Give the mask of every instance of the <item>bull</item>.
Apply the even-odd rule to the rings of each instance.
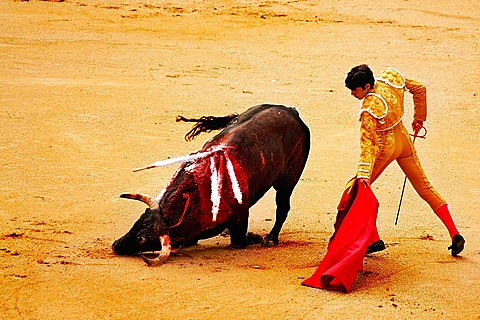
[[[248,230],[249,209],[272,187],[276,190],[276,215],[273,227],[267,235],[256,240],[264,246],[273,246],[278,244],[280,231],[290,209],[290,198],[306,164],[310,146],[310,131],[295,108],[278,105],[264,104],[250,108],[242,114],[222,117],[202,117],[198,119],[187,119],[179,116],[176,121],[189,121],[197,123],[185,137],[186,141],[193,139],[200,133],[224,129],[206,142],[200,151],[178,159],[169,159],[170,163],[177,161],[182,163],[169,183],[157,197],[141,194],[124,193],[119,197],[143,201],[148,207],[127,233],[112,244],[113,252],[119,255],[131,255],[140,254],[148,265],[157,265],[163,263],[169,256],[172,248],[179,248],[217,235],[228,229],[230,236],[230,245],[234,248],[244,248],[255,238]],[[157,257],[150,258],[144,253],[153,251],[161,251]]]

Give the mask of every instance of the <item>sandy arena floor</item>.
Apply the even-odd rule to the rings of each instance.
[[[64,2],[0,0],[0,133],[2,140],[0,147],[0,319],[209,319],[480,319],[480,214],[480,135],[480,11],[477,1],[348,1],[144,0],[122,1],[68,0]],[[293,196],[292,209],[275,248],[253,246],[243,250],[228,249],[229,238],[217,237],[176,253],[161,268],[148,268],[139,257],[116,257],[109,248],[114,240],[127,232],[145,208],[143,204],[118,199],[120,192],[159,193],[176,170],[176,166],[134,173],[130,169],[159,160],[196,151],[211,135],[205,134],[189,144],[182,139],[190,125],[175,122],[175,116],[227,115],[264,102],[295,105],[312,132],[312,148],[307,166]],[[351,67],[367,62],[377,74],[390,65],[428,85],[428,138],[416,142],[427,176],[450,204],[455,219],[467,242],[461,257],[453,258],[446,249],[450,243],[446,228],[408,185],[398,226],[394,225],[403,175],[394,163],[372,187],[380,202],[378,227],[388,249],[367,258],[350,294],[311,289],[299,284],[314,271],[325,253],[343,186],[356,170],[358,151],[358,103],[344,86],[344,77]],[[274,216],[274,192],[270,192],[251,210],[250,231],[265,234],[270,230]],[[407,125],[411,118],[411,97],[407,95]]]

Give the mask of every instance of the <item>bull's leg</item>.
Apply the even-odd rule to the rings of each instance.
[[[262,243],[263,239],[263,238],[260,234],[256,234],[252,232],[248,232],[246,236],[246,241],[247,245],[251,245],[258,244]],[[224,230],[221,235],[225,237],[226,237],[230,236],[230,232],[228,228]]]
[[[248,220],[248,208],[246,212],[239,212],[238,215],[228,227],[230,233],[231,241],[231,247],[236,248],[245,248],[248,244],[247,240]]]
[[[262,242],[262,246],[274,246],[278,245],[278,237],[282,227],[287,217],[288,213],[290,209],[290,198],[294,188],[283,189],[285,188],[278,188],[276,194],[276,214],[275,223],[272,229],[268,235],[264,237]]]

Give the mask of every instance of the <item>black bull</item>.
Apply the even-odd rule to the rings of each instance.
[[[290,197],[301,175],[306,163],[310,147],[310,132],[295,109],[279,105],[264,105],[250,108],[242,114],[219,118],[211,117],[203,117],[199,119],[189,119],[198,123],[186,137],[192,139],[201,132],[224,128],[221,132],[212,138],[196,153],[183,163],[164,191],[162,195],[156,198],[147,195],[135,194],[122,194],[121,197],[143,201],[149,206],[128,233],[113,243],[114,252],[121,255],[129,255],[161,250],[160,255],[154,260],[141,255],[148,264],[156,264],[164,262],[170,253],[170,248],[181,247],[219,234],[227,228],[230,234],[232,247],[243,248],[250,242],[247,236],[249,209],[273,186],[276,191],[276,218],[272,231],[261,240],[263,246],[278,245],[278,235],[290,209]],[[181,117],[185,122],[189,120]]]

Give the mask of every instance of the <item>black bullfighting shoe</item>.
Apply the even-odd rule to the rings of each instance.
[[[452,241],[452,245],[448,247],[448,250],[452,250],[451,254],[452,256],[456,256],[461,252],[463,251],[465,242],[464,238],[460,234],[456,234],[453,238]]]
[[[365,255],[376,252],[384,250],[386,247],[384,242],[382,241],[384,240],[380,240],[378,241],[373,243],[368,246],[367,250]]]

